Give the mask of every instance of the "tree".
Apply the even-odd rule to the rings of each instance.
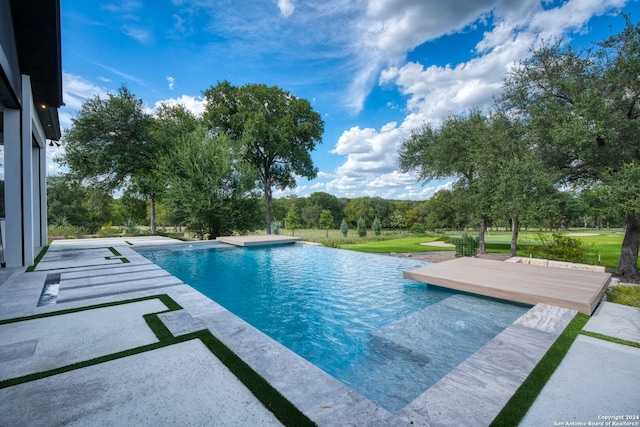
[[[372,221],[375,215],[375,210],[372,201],[371,197],[362,197],[360,198],[355,198],[348,202],[344,209],[344,213],[348,222],[355,224],[359,218],[363,218],[367,222]]]
[[[522,219],[527,215],[532,205],[543,200],[555,192],[554,184],[558,177],[542,164],[541,159],[534,151],[526,131],[526,127],[518,119],[512,119],[504,114],[496,113],[492,119],[490,149],[492,153],[502,153],[494,157],[484,165],[493,171],[494,197],[495,197],[494,212],[505,215],[511,219],[512,235],[510,253],[512,257],[516,256],[518,238]]]
[[[367,233],[367,227],[366,222],[364,218],[360,217],[361,218],[358,218],[356,227],[357,233],[360,237],[366,237]]]
[[[252,167],[257,174],[263,188],[266,220],[266,232],[270,235],[272,218],[271,210],[273,186],[282,190],[296,186],[296,176],[312,179],[316,177],[317,171],[313,164],[310,153],[321,140],[324,124],[319,114],[314,111],[307,100],[298,98],[275,86],[270,87],[260,84],[250,84],[240,87],[232,86],[229,82],[223,81],[205,91],[206,103],[205,119],[212,130],[220,134],[227,134],[236,144],[236,148],[242,160]]]
[[[348,233],[349,228],[348,225],[347,221],[343,218],[343,219],[340,225],[340,230],[342,235],[346,238]]]
[[[159,165],[161,157],[171,153],[182,138],[196,131],[200,121],[183,105],[169,105],[162,103],[154,113],[149,131],[150,136],[156,148],[155,157]],[[156,233],[156,201],[162,194],[165,188],[166,183],[163,176],[159,174],[158,168],[154,168],[147,171],[147,173],[139,177],[134,183],[134,189],[143,194],[150,194],[150,228],[152,233]]]
[[[48,218],[50,225],[54,220],[65,218],[69,225],[87,227],[88,212],[86,207],[83,203],[87,198],[87,189],[76,182],[72,178],[69,174],[63,174],[47,177],[47,208]]]
[[[338,198],[332,195],[325,192],[314,192],[308,197],[308,201],[310,205],[315,205],[319,206],[323,210],[329,210],[334,218],[336,219],[343,215],[343,208]]]
[[[455,213],[453,205],[453,191],[444,189],[438,191],[429,199],[426,202],[428,213],[428,219],[427,224],[431,229],[440,228],[454,228],[455,220]]]
[[[561,173],[564,181],[585,185],[592,185],[605,181],[611,176],[623,172],[625,164],[640,161],[640,90],[640,24],[631,22],[626,16],[626,26],[621,32],[595,44],[592,49],[577,51],[558,42],[547,44],[534,52],[531,57],[515,68],[506,79],[500,105],[511,114],[518,114],[528,124],[528,132],[535,141],[537,151],[547,166]],[[617,273],[636,276],[640,236],[640,216],[632,211],[625,212],[625,233]]]
[[[309,205],[311,206],[306,206],[301,209],[301,216],[307,228],[318,228],[319,224],[321,226],[319,222],[320,216],[322,212],[322,208],[317,205]]]
[[[134,184],[143,182],[156,167],[157,145],[149,135],[151,118],[144,110],[143,102],[135,97],[123,84],[116,94],[108,94],[106,99],[97,96],[84,102],[77,116],[72,119],[72,127],[64,133],[63,142],[65,146],[65,154],[58,160],[61,165],[68,166],[72,175],[76,178],[102,191],[110,193],[117,189],[126,189]],[[139,185],[147,197],[154,198],[149,186]]]
[[[301,226],[300,216],[297,207],[293,206],[287,213],[286,218],[286,228],[292,230],[292,236],[294,236],[295,229],[299,229]]]
[[[401,170],[405,172],[414,170],[418,172],[419,179],[425,182],[435,179],[447,179],[454,178],[460,199],[458,208],[463,210],[458,213],[473,212],[479,217],[479,253],[485,253],[484,231],[491,208],[491,195],[490,186],[483,181],[491,178],[491,174],[486,172],[482,167],[486,153],[485,149],[489,128],[488,120],[480,110],[472,110],[467,116],[448,116],[438,130],[426,123],[420,131],[412,133],[409,138],[402,142],[399,151],[399,162]]]
[[[330,229],[332,229],[335,225],[335,223],[334,218],[330,210],[325,209],[321,211],[319,222],[320,222],[320,226],[326,230],[326,236],[328,239],[329,235],[328,233]]]
[[[610,206],[622,213],[626,216],[625,221],[625,227],[635,227],[638,223],[637,218],[640,218],[640,164],[631,162],[624,164],[620,170],[612,173],[604,178],[605,191]],[[638,254],[638,248],[640,245],[640,230],[636,229],[626,229],[621,250],[621,258],[625,258],[625,263],[620,261],[619,270],[621,265],[624,266],[633,262],[637,264]],[[634,273],[632,268],[628,267],[624,274],[632,275]]]
[[[381,234],[382,226],[382,224],[378,217],[376,216],[373,221],[372,226],[372,230],[373,230],[375,235],[378,236]]]
[[[390,220],[390,226],[394,228],[400,228],[400,229],[406,226],[406,222],[405,217],[401,211],[397,209],[392,213]]]
[[[180,137],[174,151],[162,159],[162,172],[167,178],[167,189],[165,193],[165,200],[179,223],[185,224],[188,230],[195,233],[202,239],[207,235],[210,239],[236,231],[241,233],[254,230],[259,222],[259,197],[252,193],[253,183],[239,168],[232,154],[231,142],[226,135],[213,136],[201,128],[188,135]]]

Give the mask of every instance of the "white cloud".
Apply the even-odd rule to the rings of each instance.
[[[277,5],[279,9],[281,14],[285,17],[290,17],[288,16],[292,15],[295,10],[295,5],[293,1],[291,0],[277,0]]]
[[[396,195],[394,198],[400,200],[425,200],[430,198],[437,192],[441,190],[451,190],[453,187],[453,181],[447,181],[447,182],[439,184],[422,187],[416,185],[408,186],[404,189],[405,191]]]
[[[205,110],[206,102],[204,98],[200,97],[196,97],[182,94],[179,98],[172,98],[156,101],[153,108],[148,110],[149,113],[153,113],[162,103],[169,106],[182,105],[188,110],[192,112],[195,116],[202,116]]]
[[[145,28],[142,28],[136,25],[135,26],[130,24],[126,24],[122,26],[123,32],[128,36],[133,38],[139,42],[143,44],[147,44],[153,41],[153,37],[151,31]]]
[[[105,3],[102,7],[107,10],[117,15],[128,14],[138,11],[143,5],[141,0],[120,0],[118,1]]]
[[[63,73],[63,100],[67,108],[74,109],[80,109],[83,102],[98,95],[102,97],[107,96],[108,91],[104,88],[95,85],[83,77],[68,73]]]
[[[395,55],[399,55],[420,44],[444,35],[455,33],[476,22],[485,22],[490,28],[476,46],[476,56],[463,63],[444,66],[426,65],[414,62],[389,67],[379,72],[379,84],[395,84],[401,93],[407,97],[407,115],[401,124],[389,123],[380,129],[352,127],[341,135],[331,153],[346,156],[346,161],[334,171],[336,176],[326,187],[342,195],[388,194],[403,184],[408,188],[396,193],[398,198],[418,199],[431,197],[440,187],[412,185],[409,175],[399,173],[397,165],[397,149],[401,141],[426,122],[438,125],[444,116],[467,112],[474,107],[487,111],[500,91],[503,79],[510,68],[518,61],[527,57],[531,48],[546,40],[582,30],[593,16],[600,15],[613,8],[624,6],[625,0],[569,0],[557,7],[544,10],[540,1],[531,0],[516,2],[498,0],[466,1],[466,6],[461,7],[459,3],[416,0],[369,0],[368,16],[373,24],[364,40],[365,44],[380,52],[384,52],[387,61]],[[364,81],[358,85],[366,94]]]
[[[172,90],[174,89],[175,85],[175,80],[173,77],[169,76],[166,77],[166,78],[168,85],[169,89]]]
[[[142,86],[148,86],[148,84],[145,80],[132,75],[115,68],[107,66],[103,64],[93,61],[89,60],[89,62],[124,79],[127,81],[131,81],[136,83]]]
[[[334,175],[321,171],[319,171],[317,175],[317,178],[320,179],[324,179],[333,178],[334,176]]]
[[[461,0],[445,2],[438,0],[369,0],[367,14],[371,22],[370,29],[364,36],[367,45],[380,50],[391,56],[396,55],[403,55],[409,50],[427,41],[462,30],[467,26],[482,18],[502,2],[494,0]]]

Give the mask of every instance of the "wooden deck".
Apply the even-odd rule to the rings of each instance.
[[[221,242],[238,246],[263,246],[272,245],[289,244],[304,240],[300,237],[275,235],[248,235],[244,236],[229,236],[219,237],[215,239]]]
[[[405,278],[429,284],[467,292],[529,304],[543,303],[576,310],[589,315],[592,314],[609,284],[611,277],[610,273],[604,273],[530,265],[483,259],[465,257],[404,271]]]

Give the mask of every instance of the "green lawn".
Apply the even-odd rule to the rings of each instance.
[[[380,236],[374,236],[370,229],[366,238],[359,237],[354,230],[349,230],[348,236],[344,238],[339,230],[329,230],[329,238],[325,230],[301,229],[295,230],[294,234],[308,241],[317,242],[327,246],[339,247],[344,249],[375,253],[429,252],[433,251],[454,250],[440,247],[426,246],[419,244],[439,240],[448,242],[450,236],[460,236],[462,232],[433,233],[420,237],[413,236],[405,230],[384,230]],[[589,236],[578,236],[572,237],[592,246],[587,256],[589,265],[601,265],[611,268],[617,268],[623,236],[623,231],[619,229],[607,230],[575,229],[566,233],[576,233],[593,234]],[[507,231],[492,231],[486,233],[485,240],[488,252],[493,253],[510,254],[511,233]],[[529,257],[526,246],[537,243],[537,231],[524,231],[519,234],[517,255]],[[291,231],[282,229],[281,235],[291,235]],[[476,235],[471,230],[468,234]]]
[[[453,251],[455,248],[447,248],[421,245],[421,243],[425,243],[444,239],[441,237],[406,237],[402,238],[395,238],[388,240],[366,242],[366,243],[345,244],[340,246],[340,248],[372,253],[392,253],[415,252],[446,251]]]

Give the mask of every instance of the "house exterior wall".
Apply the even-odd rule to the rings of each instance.
[[[20,74],[15,37],[12,25],[9,2],[1,1],[0,6],[0,110],[2,114],[2,132],[0,139],[4,146],[4,199],[5,205],[3,245],[4,264],[8,267],[31,266],[41,247],[47,244],[46,197],[46,137],[37,112],[38,106],[34,103],[30,76]]]

